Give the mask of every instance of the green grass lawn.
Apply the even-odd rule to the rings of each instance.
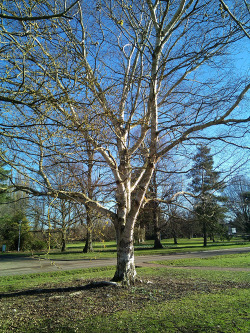
[[[250,242],[241,239],[235,238],[229,241],[215,241],[217,242],[208,241],[208,245],[205,249],[203,246],[203,238],[195,238],[191,239],[179,239],[178,245],[174,245],[173,239],[162,240],[163,247],[165,248],[157,250],[153,249],[153,240],[146,241],[140,244],[135,244],[135,256],[144,255],[150,255],[178,253],[192,252],[196,251],[213,250],[226,249],[224,248],[243,247],[250,246]],[[68,260],[91,259],[113,258],[116,257],[116,244],[114,240],[110,242],[94,242],[94,252],[90,253],[83,253],[82,251],[84,246],[84,242],[71,243],[67,245],[67,251],[63,253],[56,249],[51,250],[49,254],[45,253],[35,253],[36,256],[40,256],[42,258],[46,258],[54,260]],[[22,253],[25,255],[35,255],[32,253]],[[1,255],[9,255],[7,254],[0,254]]]
[[[219,333],[250,333],[250,271],[233,271],[235,267],[248,267],[249,254],[227,255],[205,259],[189,259],[177,260],[169,267],[145,267],[137,269],[138,279],[135,285],[128,288],[120,287],[106,287],[86,289],[81,288],[93,280],[109,280],[114,275],[114,267],[108,267],[55,272],[6,277],[1,277],[0,284],[0,333],[19,332],[107,332],[152,333],[156,332]],[[190,268],[195,264],[196,266],[203,261],[210,266],[224,267],[224,270],[199,270]],[[15,291],[36,289],[37,293],[28,295],[9,294]],[[66,287],[78,287],[78,291],[67,291]],[[186,269],[174,267],[180,264]],[[60,292],[54,289],[61,287]]]
[[[171,266],[182,266],[186,267],[190,266],[207,267],[205,266],[214,267],[233,267],[246,268],[250,268],[250,253],[243,253],[245,254],[215,256],[207,258],[198,258],[182,259],[174,260],[156,261],[152,262],[154,263]]]
[[[24,275],[4,276],[0,277],[0,293],[7,292],[11,292],[19,290],[24,290],[37,288],[42,287],[52,286],[57,286],[62,283],[66,283],[70,284],[73,280],[80,279],[86,280],[89,279],[97,279],[100,277],[104,279],[111,279],[115,271],[115,267],[109,266],[108,267],[94,268],[89,268],[76,270],[62,271],[43,273],[28,274]]]
[[[135,244],[135,256],[144,255],[150,255],[178,253],[192,252],[197,251],[216,250],[228,248],[241,247],[245,247],[250,246],[250,242],[238,238],[234,238],[229,241],[223,241],[217,240],[216,242],[208,241],[208,247],[203,247],[203,238],[194,238],[190,239],[179,239],[177,245],[174,245],[173,239],[162,239],[163,249],[153,249],[153,243],[152,239],[140,244]],[[66,252],[62,252],[57,249],[52,249],[49,253],[45,252],[39,252],[35,253],[27,252],[14,252],[14,255],[27,256],[38,256],[42,259],[45,258],[55,260],[68,260],[91,259],[113,258],[116,257],[116,244],[114,240],[109,242],[94,242],[93,247],[95,252],[89,253],[82,253],[85,244],[84,242],[68,243]],[[0,256],[4,255],[5,256],[12,255],[13,252],[5,253],[0,252]]]
[[[162,332],[188,332],[193,333],[208,332],[212,333],[217,332],[223,332],[227,333],[232,332],[243,332],[248,333],[250,328],[250,319],[249,315],[250,307],[247,301],[250,297],[250,290],[243,290],[239,291],[231,290],[223,293],[212,294],[198,294],[185,297],[180,300],[172,300],[164,304],[150,305],[142,309],[135,311],[124,311],[121,313],[117,313],[112,316],[96,316],[94,320],[89,319],[84,322],[83,332],[106,332],[108,327],[108,332],[145,332],[149,333]]]

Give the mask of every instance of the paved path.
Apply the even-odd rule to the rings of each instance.
[[[26,257],[14,256],[8,256],[0,255],[0,276],[6,276],[13,275],[37,273],[46,272],[52,272],[60,270],[68,270],[86,268],[107,266],[111,266],[116,264],[116,258],[104,259],[89,260],[85,259],[75,260],[42,260],[34,258]],[[244,248],[240,248],[217,250],[210,250],[206,251],[185,253],[181,254],[161,255],[137,256],[135,259],[136,266],[147,266],[147,263],[151,261],[164,260],[172,260],[186,258],[205,258],[210,256],[228,254],[232,254],[250,252],[250,247],[246,247]]]

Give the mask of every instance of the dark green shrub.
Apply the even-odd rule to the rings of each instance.
[[[20,246],[20,250],[23,251],[28,249],[32,239],[32,235],[30,233],[30,227],[28,222],[26,218],[22,212],[19,212],[12,216],[5,216],[1,218],[1,238],[3,243],[7,245],[7,248],[9,251],[14,250],[18,250],[18,243]],[[20,235],[20,245],[19,242],[19,233]]]
[[[37,251],[46,249],[47,247],[47,242],[43,240],[38,238],[34,238],[31,242],[29,246],[29,249],[33,251]]]

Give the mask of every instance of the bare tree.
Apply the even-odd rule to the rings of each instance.
[[[218,1],[199,0],[163,1],[158,0],[120,1],[104,0],[97,3],[93,0],[79,4],[72,14],[72,21],[59,18],[46,24],[42,21],[31,22],[19,21],[11,28],[7,23],[4,27],[6,32],[2,46],[4,65],[1,74],[4,83],[1,90],[3,113],[1,119],[1,132],[6,150],[1,154],[4,161],[20,172],[22,166],[31,180],[29,185],[18,188],[33,195],[43,195],[78,201],[107,216],[113,221],[117,236],[117,267],[114,280],[133,283],[136,275],[134,260],[133,239],[134,226],[157,162],[168,153],[174,154],[179,146],[185,146],[201,138],[208,140],[230,140],[233,136],[245,134],[249,116],[236,110],[248,92],[250,85],[245,77],[237,77],[237,73],[223,65],[225,58],[245,35],[239,25],[232,25],[229,17],[218,15]],[[101,192],[111,199],[105,205],[100,201],[77,189],[63,190],[57,189],[45,167],[47,158],[53,154],[58,163],[66,158],[73,163],[79,162],[77,152],[86,141],[95,152],[96,159],[101,161],[105,168],[106,183]],[[238,11],[240,20],[244,20],[247,14],[243,7]],[[19,30],[18,36],[9,35],[8,31]],[[81,159],[82,164],[89,162],[86,153]],[[220,134],[212,132],[213,128],[220,127]]]
[[[51,213],[50,224],[54,226],[53,227],[54,230],[58,230],[61,236],[60,242],[61,246],[61,250],[62,252],[66,251],[67,238],[67,234],[69,233],[70,228],[79,222],[79,217],[76,213],[75,207],[73,202],[64,200],[56,199],[58,200],[54,201],[50,209],[54,211]]]
[[[62,1],[58,4],[52,5],[50,1],[41,1],[43,2],[35,1],[20,1],[20,3],[13,3],[13,1],[7,0],[1,0],[1,8],[0,19],[19,21],[32,21],[45,20],[57,18],[61,17],[68,18],[67,14],[80,0],[73,1],[70,5],[67,5],[67,0]]]
[[[85,165],[78,164],[72,165],[68,164],[69,177],[73,178],[72,179],[72,183],[76,186],[75,187],[80,189],[90,200],[94,200],[98,197],[101,202],[101,197],[99,192],[101,184],[101,179],[102,177],[98,169],[100,168],[100,162],[95,160],[95,152],[90,144],[86,140],[83,144],[87,158]],[[86,215],[86,230],[87,228],[86,242],[83,251],[85,253],[93,251],[93,233],[95,225],[94,221],[99,218],[100,218],[99,213],[90,206],[89,205],[87,200],[84,204]],[[97,168],[95,167],[97,163]]]
[[[243,31],[248,38],[250,38],[250,32],[249,34],[250,28],[250,7],[249,2],[248,4],[246,0],[242,0],[242,3],[244,3],[246,12],[248,12],[249,15],[246,21],[241,20],[238,16],[238,15],[233,12],[235,11],[230,9],[230,8],[224,0],[219,0],[221,5],[220,6],[220,11],[222,16],[224,16],[228,14],[231,18]]]
[[[242,175],[237,175],[230,180],[226,189],[226,193],[228,198],[227,206],[233,220],[233,225],[237,228],[239,232],[249,233],[250,229],[250,208],[249,201],[250,183],[248,178]]]

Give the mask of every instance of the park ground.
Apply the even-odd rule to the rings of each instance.
[[[96,284],[96,282],[109,281],[114,273],[115,266],[95,267],[75,270],[8,276],[0,277],[0,332],[133,332],[218,332],[223,333],[237,332],[250,333],[250,252],[244,253],[219,255],[203,258],[186,258],[174,260],[157,260],[144,267],[137,267],[138,278],[134,286],[126,287],[114,285]],[[243,248],[250,244],[242,243]]]

